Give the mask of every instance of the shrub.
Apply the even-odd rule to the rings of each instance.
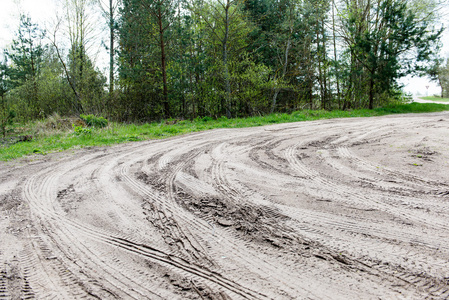
[[[107,126],[108,124],[108,120],[102,117],[97,117],[93,115],[85,115],[81,114],[80,117],[89,127],[103,128]]]
[[[82,135],[91,134],[92,132],[92,128],[87,128],[80,126],[76,126],[75,124],[71,125],[73,126],[74,132],[77,135]]]
[[[213,120],[214,119],[209,116],[206,116],[202,118],[203,123],[204,122],[208,122]]]

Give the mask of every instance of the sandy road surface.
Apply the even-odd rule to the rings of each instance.
[[[449,105],[449,102],[439,101],[437,101],[425,100],[418,97],[415,97],[412,102],[424,103],[428,103],[441,104]]]
[[[104,148],[96,148],[49,155],[38,159],[0,164],[0,299],[319,299],[445,299],[449,297],[449,113],[438,113],[295,123],[247,129],[217,130],[165,140],[134,143]]]

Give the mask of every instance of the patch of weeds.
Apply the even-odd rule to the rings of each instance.
[[[126,139],[129,141],[140,141],[141,139],[139,136],[135,135],[128,135],[130,136],[126,136]]]
[[[37,148],[34,148],[32,152],[35,154],[38,154],[45,155],[45,151],[44,153],[41,149]]]
[[[209,116],[205,116],[203,117],[198,117],[194,119],[194,122],[199,123],[199,122],[203,122],[205,123],[215,120],[211,117]]]
[[[165,127],[164,129],[163,127],[163,132],[174,135],[175,134],[179,133],[180,132],[178,128],[176,127]]]
[[[102,117],[97,117],[93,115],[85,115],[81,114],[80,117],[89,127],[103,128],[107,126],[108,124],[108,120]]]
[[[74,130],[75,135],[79,135],[77,136],[84,135],[89,135],[91,134],[93,129],[75,125],[74,123],[72,126]]]

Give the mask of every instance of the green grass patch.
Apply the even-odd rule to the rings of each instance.
[[[290,114],[274,114],[256,117],[228,119],[223,117],[216,120],[208,117],[204,118],[198,118],[192,121],[184,120],[175,122],[171,120],[166,122],[138,125],[134,124],[119,124],[111,122],[104,128],[93,127],[86,130],[74,127],[52,132],[36,131],[36,123],[26,124],[20,127],[21,134],[32,134],[34,138],[30,141],[25,141],[12,144],[0,144],[0,160],[7,161],[29,155],[44,155],[48,153],[94,146],[105,146],[122,143],[155,139],[160,139],[190,133],[219,128],[236,128],[251,127],[283,123],[319,120],[324,119],[380,116],[392,114],[411,113],[421,113],[449,111],[449,105],[429,103],[409,103],[411,104],[392,105],[371,110],[366,109],[346,111],[303,110],[294,112]]]
[[[420,99],[432,101],[449,102],[449,98],[442,98],[438,96],[428,96],[424,97],[419,97]]]

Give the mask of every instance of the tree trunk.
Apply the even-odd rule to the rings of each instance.
[[[37,75],[36,64],[35,59],[33,53],[33,44],[31,41],[30,45],[30,49],[31,57],[30,56],[31,62],[31,67],[33,86],[33,94],[32,98],[34,102],[34,105],[37,105],[38,101],[38,94]],[[30,41],[32,40],[30,35]]]
[[[289,52],[291,45],[291,40],[289,35],[285,52],[285,57],[283,69],[281,78],[284,79],[284,76],[285,78],[288,62],[288,58]],[[272,102],[271,111],[270,109],[270,113],[271,115],[274,111],[276,104],[277,97],[280,91],[280,89],[276,87]],[[290,28],[290,35],[292,31],[292,28]]]
[[[113,101],[114,93],[114,44],[115,40],[114,29],[114,13],[113,0],[109,0],[109,13],[110,45],[110,62],[109,83],[109,105],[112,105]]]
[[[228,66],[228,55],[227,44],[229,36],[229,12],[230,4],[229,0],[227,0],[227,2],[225,8],[225,35],[222,42],[222,55],[224,67],[225,75],[225,84],[226,94],[225,105],[227,119],[232,117],[231,112],[231,91],[230,78]]]
[[[339,71],[337,59],[336,40],[335,20],[335,11],[334,13],[335,5],[335,0],[333,0],[332,3],[332,17],[333,37],[333,45],[334,55],[335,71],[336,75],[337,95],[337,100],[339,109],[342,109],[341,96],[340,92],[339,77]]]
[[[167,78],[166,71],[166,56],[165,49],[164,34],[164,30],[162,22],[162,17],[163,19],[162,12],[160,7],[159,5],[158,12],[158,21],[160,37],[161,59],[161,64],[163,80],[163,95],[164,113],[166,118],[170,118],[170,114],[168,98]]]
[[[318,65],[318,69],[319,75],[318,79],[320,87],[321,105],[321,109],[325,109],[325,93],[323,84],[322,65],[322,54],[320,48],[319,32],[317,30],[316,35],[317,41],[317,45]]]
[[[56,31],[54,34],[54,39],[52,42],[53,45],[56,50],[57,55],[60,62],[63,67],[66,78],[75,96],[75,103],[72,103],[73,109],[79,114],[84,113],[83,108],[81,104],[80,98],[81,98],[71,78],[68,70],[59,50],[59,48],[56,44]]]
[[[438,81],[441,88],[441,98],[444,98],[444,89],[443,84],[441,80],[440,75],[438,77]]]
[[[325,31],[325,27],[324,20],[323,18],[321,27],[322,31],[322,48],[323,54],[322,52],[323,64],[323,109],[326,109],[326,106],[329,99],[328,93],[327,80],[327,57],[326,46]]]
[[[6,127],[7,119],[6,121],[7,115],[7,111],[6,104],[4,100],[4,97],[3,92],[1,96],[2,109],[1,113],[4,115],[0,115],[0,123],[3,137],[5,138],[6,136]]]

